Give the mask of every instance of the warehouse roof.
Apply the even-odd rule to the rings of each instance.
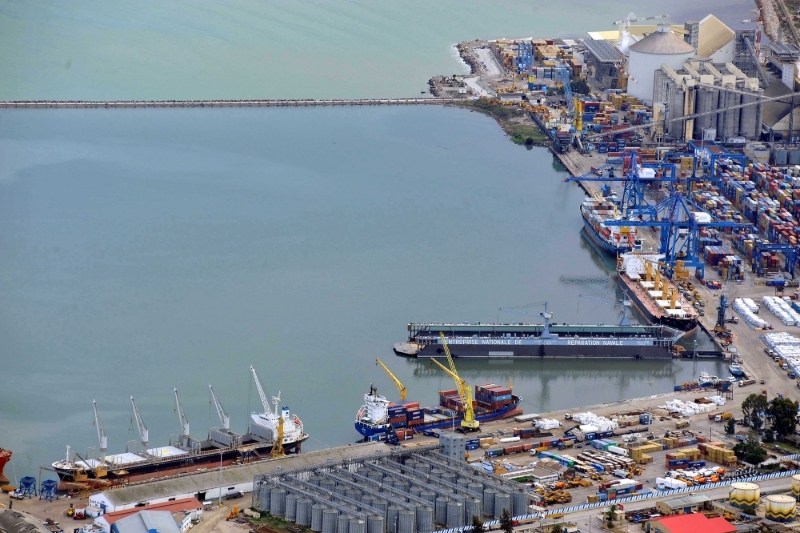
[[[196,498],[185,498],[161,503],[146,506],[148,511],[166,511],[172,513],[183,511],[201,510],[202,506]],[[125,518],[142,510],[141,508],[133,508],[124,510],[107,513],[101,516],[100,519],[105,521],[109,526]]]
[[[735,32],[713,15],[709,15],[699,22],[698,42],[698,56],[703,57],[709,57],[726,45],[735,39]]]
[[[673,33],[667,25],[659,25],[658,30],[630,46],[631,51],[648,54],[660,54],[664,55],[681,54],[694,52],[694,48],[688,43]]]
[[[584,43],[588,51],[601,62],[612,63],[618,63],[622,61],[623,57],[622,53],[611,43],[605,40],[594,40],[588,39]]]
[[[719,517],[711,519],[700,513],[691,513],[658,518],[658,521],[668,529],[669,533],[733,533],[737,531],[735,526],[723,518]]]
[[[661,502],[671,508],[679,508],[690,507],[710,501],[708,496],[697,494],[687,494],[687,495],[672,499]]]
[[[118,521],[113,525],[117,533],[151,533],[154,531],[157,533],[181,533],[171,512],[165,511],[141,511],[133,515],[124,518]]]
[[[227,486],[251,482],[257,475],[298,468],[312,468],[329,460],[337,461],[345,459],[354,459],[389,451],[384,443],[366,443],[288,456],[280,459],[265,461],[230,467],[222,470],[222,486]],[[193,494],[220,487],[220,473],[216,470],[183,475],[168,479],[112,489],[101,494],[115,507],[162,498],[167,498],[182,494]]]
[[[42,523],[34,519],[28,515],[11,510],[5,510],[0,513],[0,531],[11,533],[51,533],[46,529]]]

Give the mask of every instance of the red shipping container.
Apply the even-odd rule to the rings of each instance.
[[[419,402],[417,402],[406,401],[400,403],[405,406],[407,410],[414,410],[419,409]]]

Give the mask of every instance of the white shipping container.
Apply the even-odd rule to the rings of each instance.
[[[608,452],[616,455],[628,457],[628,450],[615,446],[609,446],[607,450]]]
[[[521,440],[522,439],[518,436],[514,437],[510,437],[502,438],[500,440],[501,443],[506,443],[517,442]]]

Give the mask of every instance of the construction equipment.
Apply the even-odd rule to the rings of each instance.
[[[142,418],[137,407],[133,396],[131,396],[131,405],[132,403],[134,417],[140,437],[144,449],[147,449],[149,439],[148,434],[148,429],[144,423]]]
[[[177,412],[181,426],[181,442],[183,446],[187,446],[189,441],[190,435],[189,423],[186,417],[181,403],[179,397],[177,388],[174,388],[174,394],[176,401],[177,408]]]
[[[214,404],[221,422],[223,430],[230,430],[230,420],[228,414],[224,410],[224,409],[216,395],[211,384],[209,384],[209,388],[212,398]]]
[[[230,513],[227,515],[226,520],[231,520],[235,519],[238,515],[239,511],[239,509],[238,505],[234,505]]]
[[[476,420],[473,405],[472,387],[468,386],[464,380],[458,376],[457,371],[443,332],[439,334],[450,369],[448,369],[434,359],[431,360],[435,363],[454,379],[464,408],[464,416],[461,422],[461,431],[478,431],[480,427],[478,420]]]
[[[380,365],[392,380],[399,391],[400,398],[401,402],[406,400],[406,388],[399,380],[385,365],[380,359],[376,358],[376,365]]]

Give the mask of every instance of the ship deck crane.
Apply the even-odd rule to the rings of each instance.
[[[179,397],[177,388],[174,388],[174,394],[176,402],[177,408],[177,412],[179,420],[181,427],[181,441],[184,446],[188,445],[188,443],[190,436],[190,428],[189,423],[186,417],[181,403]]]
[[[434,359],[431,360],[453,378],[464,406],[464,417],[461,423],[461,427],[462,431],[478,431],[480,427],[479,422],[476,418],[472,404],[473,400],[472,389],[458,374],[443,332],[439,332],[445,354],[450,368],[449,369]]]
[[[133,410],[134,417],[143,447],[147,450],[148,442],[149,442],[148,429],[144,423],[139,411],[135,403],[134,397],[131,395],[131,402]]]
[[[93,403],[95,422],[97,432],[99,444],[100,458],[101,463],[105,462],[105,460],[107,449],[107,436],[105,432],[99,412],[97,402],[93,399]]]
[[[376,358],[376,365],[381,366],[392,380],[399,391],[400,398],[401,402],[406,400],[406,388],[399,380],[386,366],[380,359]]]
[[[261,402],[265,412],[270,412],[269,402],[265,393],[261,385],[260,381],[256,372],[255,368],[251,365],[250,370],[253,376]]]
[[[230,422],[229,415],[225,411],[222,405],[214,391],[212,386],[213,385],[209,384],[209,388],[212,398],[214,404],[216,409],[222,425],[222,429],[226,431],[230,429]]]

